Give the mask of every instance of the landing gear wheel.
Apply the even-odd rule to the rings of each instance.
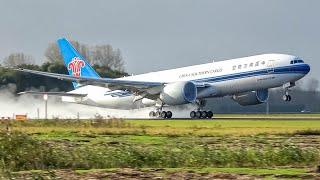
[[[152,118],[156,116],[156,112],[152,111],[149,112],[149,117]]]
[[[160,117],[164,119],[165,118],[167,117],[167,113],[164,111],[163,110],[160,114]]]
[[[161,118],[161,112],[160,111],[156,111],[155,113],[155,117],[159,118],[160,116]]]
[[[287,101],[287,95],[283,95],[282,98],[283,101]]]
[[[207,117],[207,112],[206,111],[202,111],[201,113],[201,117],[199,117],[203,119]]]
[[[172,116],[173,115],[171,111],[168,111],[166,112],[167,116],[166,117],[170,119]]]
[[[292,99],[290,95],[285,95],[281,98],[285,101],[291,101],[291,99]]]
[[[207,114],[207,118],[211,119],[213,116],[213,112],[212,111],[208,111]]]
[[[200,112],[202,111],[197,111],[196,114],[196,118],[199,118],[197,119],[201,118],[202,113]]]
[[[286,95],[288,96],[288,101],[291,101],[291,96],[290,95]]]
[[[193,119],[196,118],[196,112],[195,111],[191,111],[190,113],[190,117]]]

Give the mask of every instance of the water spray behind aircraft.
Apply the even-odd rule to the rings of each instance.
[[[50,119],[61,118],[59,119],[65,118],[78,119],[78,115],[80,119],[94,118],[96,116],[101,116],[105,118],[149,118],[147,115],[152,108],[145,108],[133,110],[119,110],[94,107],[89,108],[85,105],[64,103],[57,97],[49,97],[48,102],[48,118]],[[0,90],[0,117],[8,117],[12,118],[15,114],[26,114],[28,118],[37,119],[38,117],[38,110],[39,112],[39,118],[42,119],[45,117],[45,112],[44,101],[42,96],[30,96],[26,95],[16,96],[15,93],[16,89],[16,85],[12,84],[6,85],[8,86],[3,86]],[[185,105],[176,107],[169,109],[175,112],[175,118],[183,118],[190,110],[194,108],[192,105]]]

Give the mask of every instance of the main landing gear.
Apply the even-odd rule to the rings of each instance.
[[[157,118],[168,119],[172,118],[172,112],[170,111],[163,111],[159,109],[159,110],[154,111],[150,111],[149,116],[151,118]]]
[[[206,118],[211,119],[213,116],[213,112],[211,111],[204,111],[199,110],[195,111],[191,111],[190,113],[190,117],[193,119],[204,119]]]
[[[207,119],[205,118],[211,119],[213,116],[213,112],[211,111],[202,111],[201,109],[206,105],[206,101],[202,99],[196,101],[196,104],[198,107],[196,111],[191,111],[190,114],[190,118],[195,119]]]
[[[205,100],[197,100],[196,103],[197,107],[198,106],[197,110],[191,111],[190,114],[190,118],[195,119],[211,119],[213,116],[213,112],[211,111],[205,111],[201,109],[205,106],[206,102]],[[162,108],[163,108],[163,104],[160,104],[160,106],[157,106],[155,111],[150,111],[149,113],[149,117],[151,118],[168,119],[172,118],[173,114],[171,111],[163,111]]]

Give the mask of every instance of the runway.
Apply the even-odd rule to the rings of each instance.
[[[288,121],[293,120],[291,121],[304,120],[320,120],[320,115],[318,116],[311,116],[305,115],[307,116],[300,116],[302,115],[296,116],[294,113],[292,116],[287,114],[283,116],[279,115],[273,116],[275,115],[266,116],[268,115],[248,116],[241,116],[243,115],[237,116],[219,116],[215,117],[215,116],[211,119],[206,119],[208,118],[203,119],[199,119],[183,118],[172,118],[168,119],[154,118],[140,118],[138,119],[145,120],[191,120],[189,121],[204,120],[212,121],[219,120],[284,120]],[[126,120],[139,120],[136,118],[126,118]]]

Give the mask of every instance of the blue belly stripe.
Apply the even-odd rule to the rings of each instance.
[[[287,73],[294,74],[306,74],[310,71],[310,67],[306,64],[298,64],[300,65],[295,65],[280,67],[273,68],[273,70],[270,68],[263,69],[259,70],[251,71],[244,72],[231,74],[219,76],[212,77],[199,79],[193,80],[191,81],[198,82],[219,82],[229,80],[239,79],[249,77],[264,75],[273,74],[289,74]]]

